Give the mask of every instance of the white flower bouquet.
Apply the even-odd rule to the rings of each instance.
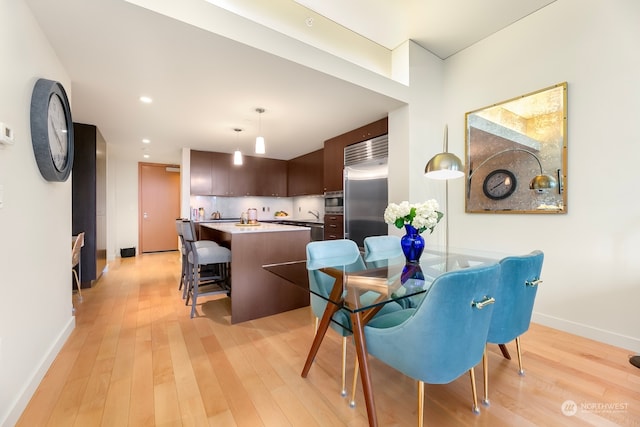
[[[421,233],[428,229],[431,233],[444,214],[438,210],[440,206],[436,200],[432,199],[422,203],[410,204],[406,201],[401,202],[400,204],[390,203],[385,210],[384,215],[385,222],[389,224],[394,224],[397,228],[401,228],[406,225],[410,225],[415,228]]]

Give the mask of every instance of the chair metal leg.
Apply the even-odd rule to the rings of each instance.
[[[185,286],[186,286],[187,266],[188,262],[183,255],[182,257],[181,275],[180,279],[179,286],[178,290],[182,290],[184,285]],[[183,299],[185,296],[185,294],[183,290]]]
[[[483,405],[487,406],[491,405],[490,404],[488,396],[488,356],[487,347],[485,344],[485,349],[483,355],[483,377],[484,381],[483,385],[484,389],[484,397],[482,400]]]
[[[341,371],[341,396],[347,396],[346,385],[346,365],[347,343],[347,337],[342,337],[342,349],[341,360],[342,364]]]
[[[478,405],[477,398],[477,394],[475,376],[474,369],[473,367],[469,370],[471,382],[472,394],[473,403],[472,410],[474,414],[479,414],[480,412]]]
[[[424,382],[422,381],[418,381],[418,425],[419,427],[423,427],[424,421]]]
[[[190,316],[191,318],[195,317],[197,300],[199,289],[199,285],[200,273],[199,266],[195,266],[194,269],[195,271],[193,275],[191,287],[191,312]]]
[[[518,361],[519,365],[519,375],[523,376],[525,375],[522,364],[521,350],[520,341],[520,337],[516,337],[515,342],[516,340],[516,345]]]
[[[186,277],[185,285],[183,291],[183,299],[185,299],[185,305],[189,306],[190,295],[191,297],[191,292],[193,284],[193,277],[194,275],[193,270],[193,266],[189,264],[187,271],[187,279]]]
[[[357,359],[358,358],[356,358],[354,366],[354,372],[352,384],[352,389],[351,398],[349,404],[350,407],[353,408],[356,406],[355,400],[355,396],[357,385],[359,370],[359,363]]]

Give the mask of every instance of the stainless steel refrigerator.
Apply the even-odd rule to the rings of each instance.
[[[384,220],[384,211],[388,203],[388,139],[387,134],[379,137],[345,147],[344,192],[344,217],[345,237],[354,241],[362,248],[364,238],[368,236],[383,235],[388,235],[388,227]]]

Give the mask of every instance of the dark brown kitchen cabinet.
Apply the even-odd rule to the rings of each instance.
[[[323,184],[324,166],[324,149],[321,149],[295,158],[288,161],[287,168],[287,194],[290,196],[315,195],[319,195],[323,194],[324,188]]]
[[[76,235],[84,231],[84,245],[81,250],[80,263],[80,280],[82,288],[92,286],[93,282],[99,279],[107,264],[106,223],[106,142],[96,126],[88,124],[73,123],[74,137],[74,160],[72,178],[72,234]]]
[[[324,191],[343,191],[344,149],[346,146],[380,136],[388,133],[388,118],[385,118],[325,141],[324,146]]]
[[[232,159],[230,155],[225,153],[221,153],[192,150],[190,158],[190,182],[191,194],[196,195],[228,195],[229,189],[229,170]]]
[[[230,181],[230,171],[234,166],[232,163],[232,154],[212,152],[211,155],[211,164],[210,168],[211,182],[211,191],[207,194],[218,195],[226,195],[229,193]]]
[[[243,165],[237,165],[231,164],[228,170],[228,189],[226,194],[218,194],[221,195],[226,195],[235,197],[255,195],[255,190],[256,176],[255,171],[256,165],[255,158],[250,156],[243,156]],[[232,161],[231,156],[229,161]]]
[[[243,156],[243,165],[233,165],[231,154],[214,152],[208,152],[191,150],[191,174],[190,179],[192,195],[211,195],[235,197],[248,196],[287,196],[287,162],[283,160],[272,159],[249,156]]]
[[[190,182],[191,194],[198,195],[208,195],[212,194],[212,155],[215,153],[208,152],[196,151],[192,150],[190,157]]]
[[[283,197],[287,196],[287,161],[275,159],[253,157],[253,161],[256,166],[253,168],[255,177],[255,196]]]
[[[331,240],[340,239],[344,238],[344,234],[343,215],[331,214],[326,214],[324,217],[324,240]]]

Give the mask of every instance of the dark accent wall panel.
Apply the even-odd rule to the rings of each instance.
[[[106,143],[96,126],[87,124],[74,123],[74,161],[72,173],[72,232],[75,236],[81,232],[85,232],[85,242],[81,252],[80,271],[80,280],[83,287],[90,287],[93,281],[98,279],[106,265]]]

